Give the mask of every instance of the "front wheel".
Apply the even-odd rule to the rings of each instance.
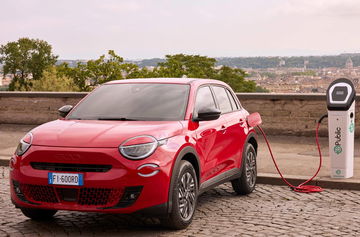
[[[191,163],[185,160],[181,160],[180,167],[176,179],[173,192],[172,191],[173,199],[173,203],[171,213],[167,217],[162,219],[162,223],[166,226],[172,229],[183,229],[187,227],[191,222],[193,218],[195,212],[198,193],[198,184],[194,168]]]
[[[251,193],[255,188],[256,181],[257,175],[256,154],[256,151],[252,144],[248,143],[245,148],[242,159],[242,169],[240,178],[231,181],[232,185],[233,188],[236,193],[240,195],[245,195]]]
[[[40,209],[30,208],[21,208],[22,213],[27,217],[28,217],[34,220],[46,220],[50,219],[56,214],[57,210]]]

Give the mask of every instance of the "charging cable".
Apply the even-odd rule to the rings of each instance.
[[[315,174],[309,179],[302,183],[297,186],[293,185],[284,178],[280,170],[272,152],[272,150],[268,141],[265,133],[262,128],[258,124],[257,127],[263,136],[265,140],[274,164],[281,178],[293,191],[298,192],[307,193],[316,192],[320,192],[324,190],[321,187],[312,185],[305,185],[308,183],[312,181],[318,174],[321,168],[322,164],[322,155],[319,142],[318,134],[320,125],[323,119],[328,117],[327,113],[326,115],[324,115],[318,120],[316,128],[316,142],[319,154],[319,165],[317,170]]]

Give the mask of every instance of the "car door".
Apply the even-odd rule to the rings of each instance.
[[[199,155],[203,158],[204,162],[201,171],[202,182],[203,182],[215,176],[218,172],[216,165],[218,157],[222,155],[222,147],[226,144],[223,144],[226,131],[226,120],[221,117],[217,119],[210,121],[200,121],[197,129],[196,130],[196,149]],[[197,116],[197,112],[202,108],[217,107],[214,99],[213,94],[209,86],[201,86],[197,91],[195,102],[194,116]]]
[[[224,145],[222,155],[218,156],[217,161],[217,166],[219,171],[222,172],[235,168],[240,168],[242,151],[247,135],[247,125],[245,115],[237,102],[234,97],[235,96],[228,88],[214,85],[212,88],[219,107],[222,112],[222,116],[226,121],[226,132],[223,137],[224,141],[223,143]]]

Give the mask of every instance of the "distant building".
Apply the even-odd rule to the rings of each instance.
[[[309,61],[308,60],[304,60],[304,64],[303,69],[305,72],[307,68],[307,66],[309,63]]]
[[[345,67],[348,69],[353,69],[353,63],[350,57],[349,57],[346,62]]]
[[[284,61],[286,60],[280,59],[278,66],[280,67],[285,66],[286,62]]]

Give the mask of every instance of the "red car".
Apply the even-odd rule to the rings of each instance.
[[[249,114],[241,105],[231,88],[221,81],[204,79],[164,79],[142,79],[120,80],[109,82],[97,88],[74,107],[67,105],[59,109],[61,119],[46,123],[32,130],[22,139],[10,161],[11,198],[14,205],[22,211],[25,216],[34,219],[46,219],[53,216],[59,210],[84,211],[111,213],[133,213],[138,212],[159,216],[164,224],[175,229],[185,228],[191,223],[195,210],[198,196],[203,192],[230,180],[236,193],[247,194],[254,190],[257,175],[256,164],[257,143],[254,130],[245,120]]]

